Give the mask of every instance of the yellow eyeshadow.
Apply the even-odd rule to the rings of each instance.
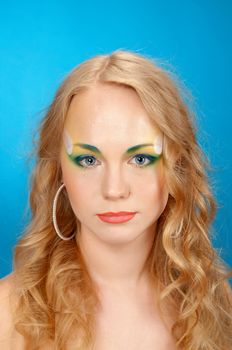
[[[84,150],[80,147],[78,145],[74,145],[73,148],[73,152],[71,153],[75,154],[77,153],[90,154],[94,154],[96,153],[90,150]],[[133,153],[138,153],[149,152],[154,153],[156,154],[154,150],[154,147],[150,146],[147,146],[133,152],[131,153],[135,154]]]

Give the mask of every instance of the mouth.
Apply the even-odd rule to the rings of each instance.
[[[104,222],[112,223],[114,224],[126,222],[130,220],[135,216],[136,212],[119,212],[115,213],[111,212],[106,212],[108,213],[98,214],[96,215]]]

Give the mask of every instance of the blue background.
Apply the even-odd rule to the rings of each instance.
[[[232,143],[231,131],[232,101],[231,87],[232,77],[232,2],[228,0],[208,1],[201,0],[181,1],[106,1],[59,1],[10,1],[1,3],[0,20],[0,82],[1,86],[0,103],[1,208],[0,215],[1,230],[0,247],[0,278],[12,270],[12,250],[28,219],[29,175],[34,162],[28,162],[27,158],[32,148],[32,134],[43,116],[43,112],[50,102],[58,86],[67,73],[75,66],[84,60],[96,54],[107,53],[119,48],[133,50],[159,59],[174,67],[175,72],[189,89],[195,98],[195,105],[198,116],[199,134],[199,141],[210,159],[214,168],[213,177],[214,191],[220,207],[214,225],[215,230],[213,244],[227,264],[232,267],[232,221],[231,217],[232,197],[231,179],[232,175],[232,161],[231,157]]]

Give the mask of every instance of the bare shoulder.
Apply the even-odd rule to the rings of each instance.
[[[0,348],[6,350],[15,349],[19,350],[23,349],[22,344],[23,337],[18,333],[17,333],[14,327],[13,321],[12,306],[12,298],[14,295],[14,274],[12,273],[0,279],[0,308],[1,312],[0,323]]]

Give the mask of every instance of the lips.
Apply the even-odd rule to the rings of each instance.
[[[111,212],[106,212],[108,213],[98,214],[97,215],[101,220],[101,221],[113,224],[117,224],[126,222],[130,220],[135,216],[136,212],[119,212],[115,213]]]

